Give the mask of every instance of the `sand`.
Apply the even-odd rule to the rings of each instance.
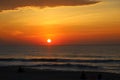
[[[120,80],[120,74],[111,73],[99,72],[90,72],[88,71],[84,72],[80,72],[64,71],[56,71],[44,70],[44,71],[28,68],[26,67],[22,68],[22,69],[16,66],[10,66],[12,67],[8,66],[10,67],[0,67],[0,80],[82,80],[81,78],[87,77],[86,78],[86,80],[97,80],[99,74],[99,77],[103,77],[102,78],[101,80]]]

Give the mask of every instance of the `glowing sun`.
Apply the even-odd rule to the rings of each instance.
[[[47,39],[47,42],[50,43],[53,41],[51,39]]]

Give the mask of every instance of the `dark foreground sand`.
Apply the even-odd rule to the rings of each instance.
[[[68,71],[70,72],[66,71],[64,72],[62,71],[50,71],[48,70],[44,71],[27,68],[24,68],[24,71],[18,71],[18,67],[14,67],[16,66],[12,67],[0,67],[0,80],[82,80],[80,77],[82,72],[74,72]],[[99,72],[85,72],[85,75],[87,79],[85,80],[98,80],[96,79],[99,73],[100,74],[102,75],[102,80],[120,80],[120,74],[107,73]]]

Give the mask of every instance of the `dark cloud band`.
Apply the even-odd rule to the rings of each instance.
[[[44,7],[49,7],[64,6],[77,6],[86,5],[98,3],[100,1],[94,0],[0,0],[0,11],[5,10],[10,10],[20,7],[31,6],[35,6],[43,8]]]

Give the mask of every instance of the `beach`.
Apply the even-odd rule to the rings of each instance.
[[[0,80],[120,80],[120,16],[118,16],[120,13],[120,0],[0,0]]]
[[[83,71],[75,71],[77,72],[73,71],[58,71],[46,70],[42,70],[34,69],[26,67],[10,66],[6,66],[8,67],[0,67],[0,80],[82,80],[81,77],[82,75],[83,77]],[[97,79],[100,74],[102,79],[100,80],[120,80],[120,74],[111,73],[103,72],[94,72],[86,71],[85,70],[84,75],[86,78],[86,80],[97,80]],[[20,67],[21,69],[21,70],[19,69]]]

